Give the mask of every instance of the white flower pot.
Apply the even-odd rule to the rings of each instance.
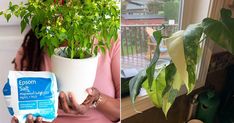
[[[75,98],[78,104],[80,104],[84,102],[88,95],[86,91],[86,89],[92,87],[95,80],[96,72],[98,61],[98,54],[96,57],[92,57],[84,59],[72,59],[66,58],[56,55],[56,54],[58,51],[59,50],[55,50],[55,56],[54,54],[51,59],[52,63],[52,72],[54,72],[56,76],[58,81],[58,85],[59,91],[64,91],[65,93],[72,92],[75,96]]]

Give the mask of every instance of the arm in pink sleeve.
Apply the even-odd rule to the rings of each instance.
[[[114,83],[115,89],[115,96],[116,98],[120,98],[120,46],[121,42],[119,37],[118,39],[115,43],[112,49],[111,54],[111,66],[112,78]]]
[[[97,109],[101,112],[109,119],[114,122],[117,121],[119,121],[120,117],[120,82],[120,38],[115,42],[113,42],[112,47],[110,50],[111,66],[111,73],[113,82],[115,89],[115,98],[110,97],[104,94],[101,94],[102,98],[102,103],[100,103],[97,107]]]

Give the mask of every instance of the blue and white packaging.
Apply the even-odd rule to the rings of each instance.
[[[58,103],[58,93],[56,77],[55,77],[54,73],[48,72],[40,72],[20,71],[9,71],[8,80],[3,89],[3,93],[5,98],[8,109],[11,115],[17,117],[19,121],[19,123],[25,123],[28,114],[32,114],[34,118],[41,116],[43,119],[43,121],[51,122],[57,117]]]

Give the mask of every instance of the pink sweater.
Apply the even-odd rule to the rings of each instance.
[[[96,77],[94,84],[94,87],[98,89],[101,92],[111,97],[116,98],[120,98],[120,40],[116,41],[118,42],[113,43],[112,48],[104,54],[102,54],[99,58],[98,66],[97,70]],[[88,112],[83,115],[75,115],[67,114],[65,113],[61,110],[58,111],[58,116],[55,120],[54,123],[112,123],[109,119],[105,117],[102,113],[95,109],[90,109]],[[50,58],[46,55],[44,55],[44,64],[42,65],[42,69],[48,71],[52,68],[51,67]],[[16,69],[19,68],[20,62],[23,53],[21,48],[18,52],[16,56],[15,63],[16,61]]]

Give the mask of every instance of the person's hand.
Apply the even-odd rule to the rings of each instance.
[[[100,94],[98,90],[95,88],[89,88],[86,90],[89,95],[88,96],[85,101],[81,104],[79,105],[76,101],[73,94],[72,93],[68,93],[68,98],[69,100],[67,100],[67,96],[64,92],[60,92],[59,99],[60,105],[59,103],[59,108],[63,110],[65,113],[76,114],[85,114],[92,106],[93,108],[93,103],[98,100]],[[70,105],[68,105],[68,101],[70,102]]]
[[[42,123],[43,119],[42,121],[42,117],[37,117],[36,120],[34,120],[32,115],[28,115],[27,118],[26,123]],[[11,121],[11,123],[19,123],[18,119],[15,117],[13,117]]]
[[[100,96],[100,92],[95,88],[90,88],[86,89],[86,90],[88,94],[89,94],[85,101],[82,103],[85,105],[91,107],[93,106],[96,101],[97,103],[97,99],[98,100]]]

